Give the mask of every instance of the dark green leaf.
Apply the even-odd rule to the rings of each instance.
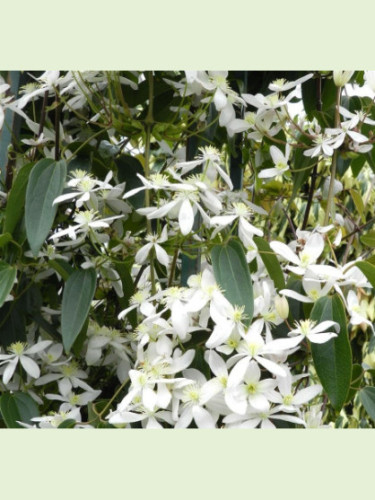
[[[337,337],[322,344],[311,343],[311,348],[314,364],[322,385],[330,400],[334,409],[339,412],[345,402],[347,397],[352,376],[352,357],[347,328],[347,321],[344,307],[341,298],[337,295],[330,297],[326,296],[320,298],[314,305],[311,315],[311,319],[320,322],[329,320],[337,322],[340,327],[340,331]]]
[[[50,159],[43,159],[35,165],[30,174],[26,192],[25,220],[27,237],[32,253],[36,257],[48,234],[52,226],[57,209],[57,204],[53,205],[54,199],[61,195],[64,187],[66,176],[66,164],[64,160],[57,162]]]
[[[375,288],[375,265],[372,264],[366,261],[361,261],[363,262],[358,262],[355,264],[362,272],[366,277],[372,286]]]
[[[59,429],[64,428],[74,428],[76,424],[76,421],[73,419],[67,419],[63,421],[62,421],[58,427]]]
[[[16,422],[20,421],[26,423],[31,423],[31,418],[39,416],[38,407],[33,399],[28,394],[20,392],[11,393],[7,392],[0,397],[0,408],[3,419],[8,428],[22,428],[22,426]]]
[[[242,245],[236,240],[232,239],[225,245],[218,245],[214,247],[211,252],[211,256],[214,274],[217,282],[224,291],[225,296],[233,306],[244,306],[246,317],[246,323],[249,324],[253,316],[254,308],[254,303],[252,282],[244,251]]]
[[[6,263],[7,262],[0,261],[0,307],[3,305],[6,299],[13,287],[16,278],[17,270],[13,267]]]
[[[11,301],[4,304],[2,308],[0,308],[0,343],[5,348],[12,343],[18,341],[26,341],[26,332],[24,312],[23,308],[18,303],[19,301],[15,302]]]
[[[126,182],[126,192],[144,185],[137,175],[138,174],[144,175],[144,171],[141,162],[136,158],[130,155],[122,155],[121,157],[115,160],[118,170],[118,178],[120,182]],[[135,208],[139,208],[144,206],[144,201],[145,197],[144,190],[127,199]]]
[[[83,270],[83,269],[76,270],[71,274],[66,282],[63,293],[62,302],[62,307],[61,328],[64,348],[66,352],[69,352],[84,324],[86,320],[95,291],[96,285],[96,271],[92,268]]]
[[[22,215],[25,203],[25,198],[27,185],[30,173],[34,165],[33,163],[30,163],[21,168],[14,181],[8,197],[5,213],[5,217],[4,232],[14,233],[13,232],[18,222]]]
[[[361,402],[370,418],[375,422],[375,387],[364,387],[359,393],[359,397]]]
[[[258,248],[260,256],[266,268],[278,291],[285,288],[285,282],[283,273],[278,259],[273,251],[267,241],[260,237],[255,236],[253,239],[255,243]]]

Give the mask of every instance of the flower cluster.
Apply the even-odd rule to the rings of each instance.
[[[371,411],[360,395],[372,388],[374,340],[372,287],[375,282],[375,266],[369,257],[375,241],[370,225],[374,215],[373,132],[375,113],[370,97],[360,106],[344,100],[340,90],[354,78],[354,72],[305,72],[292,81],[276,78],[252,93],[237,84],[228,71],[149,72],[70,72],[48,71],[31,80],[16,96],[9,96],[9,85],[0,80],[0,130],[8,107],[24,120],[13,184],[5,195],[0,267],[0,407],[5,425],[32,427],[207,428],[249,428],[349,426],[370,426]],[[334,104],[322,113],[320,103],[312,113],[305,95],[314,80],[337,96]],[[32,415],[29,420],[8,416],[1,398],[21,398]],[[374,72],[364,72],[364,86],[373,91]],[[300,102],[301,114],[292,118],[289,104]],[[301,99],[300,85],[307,89]]]

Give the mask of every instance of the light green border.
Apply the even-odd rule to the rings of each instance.
[[[352,3],[338,0],[270,0],[259,2],[252,0],[159,0],[68,0],[18,0],[2,6],[0,37],[0,68],[7,69],[122,69],[281,69],[375,69],[375,59],[372,55],[374,44],[374,2],[358,0]]]
[[[356,0],[353,4],[335,0],[270,0],[259,3],[252,0],[232,0],[225,2],[214,0],[65,0],[61,2],[50,0],[17,0],[2,7],[0,37],[0,69],[14,70],[59,69],[316,69],[375,69],[374,42],[374,3]],[[58,500],[131,498],[144,499],[262,499],[338,499],[371,498],[375,433],[367,430],[255,431],[86,431],[64,430],[56,431],[0,430],[0,494],[3,499]]]
[[[153,431],[71,430],[1,431],[2,450],[0,459],[1,481],[0,490],[2,498],[37,500],[119,499],[210,500],[235,500],[240,499],[283,500],[300,499],[306,500],[327,499],[342,500],[373,497],[373,456],[374,434],[372,430],[352,431],[279,430],[221,431]]]

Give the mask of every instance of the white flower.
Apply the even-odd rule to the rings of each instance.
[[[269,399],[270,401],[279,405],[277,409],[289,413],[298,412],[301,406],[317,396],[322,390],[322,386],[318,384],[313,385],[297,391],[291,387],[295,379],[289,371],[287,376],[279,379],[277,384],[278,386],[279,392],[274,391],[270,394]]]
[[[374,93],[375,91],[375,71],[365,71],[364,73],[364,77],[365,83]]]
[[[350,323],[353,325],[359,325],[364,323],[370,326],[373,331],[374,331],[373,325],[369,319],[368,320],[367,311],[368,302],[363,299],[360,303],[356,293],[352,290],[349,290],[347,297],[347,309],[350,316]]]
[[[232,225],[235,220],[238,219],[238,234],[241,240],[246,244],[251,240],[254,234],[258,236],[263,236],[263,231],[257,228],[248,222],[248,220],[252,215],[252,210],[247,206],[241,202],[239,203],[233,203],[233,209],[227,212],[225,215],[215,216],[210,219],[210,224],[218,226],[218,230],[216,232],[229,225]]]
[[[309,267],[315,263],[322,253],[324,249],[324,240],[320,233],[312,233],[307,239],[302,250],[298,252],[298,255],[292,251],[290,247],[283,243],[278,241],[272,241],[270,245],[273,251],[287,260],[296,265],[287,267],[296,274],[303,275]]]
[[[294,81],[289,82],[283,78],[273,81],[268,87],[271,91],[276,92],[284,92],[292,89],[312,78],[313,74],[314,73],[310,73]]]
[[[251,325],[236,349],[238,353],[230,358],[230,364],[232,365],[236,363],[236,370],[245,372],[249,364],[253,359],[265,368],[271,373],[282,377],[286,375],[285,368],[265,357],[269,355],[282,353],[283,349],[278,346],[271,345],[265,342],[261,334],[265,322],[262,320],[257,320]]]
[[[100,239],[100,235],[94,230],[111,227],[109,223],[116,219],[123,217],[122,215],[114,216],[100,219],[94,210],[84,210],[86,211],[81,211],[76,214],[73,219],[76,224],[72,225],[67,228],[56,232],[50,237],[57,246],[67,245],[72,243],[77,244],[84,240],[87,234],[91,231]],[[72,241],[61,243],[57,243],[55,242],[64,236],[69,236]],[[80,235],[79,239],[76,238]]]
[[[354,71],[341,71],[335,70],[337,71],[333,71],[333,78],[335,85],[339,87],[343,87],[349,82],[351,78],[354,73]]]
[[[273,348],[282,350],[293,349],[307,338],[310,342],[319,344],[324,343],[337,336],[337,334],[340,330],[339,324],[333,321],[324,321],[318,324],[310,319],[306,319],[296,323],[296,327],[288,333],[289,338],[283,338],[272,341],[268,344],[269,348]],[[324,330],[333,327],[337,332],[328,332]]]
[[[194,419],[198,428],[214,428],[217,420],[219,417],[204,407],[209,400],[217,393],[215,386],[206,380],[202,373],[195,369],[188,369],[183,372],[184,377],[189,380],[190,378],[190,383],[184,386],[182,389],[174,391],[174,396],[178,398],[183,404],[183,410],[176,423],[175,428],[187,428]]]
[[[167,226],[165,225],[159,238],[156,234],[146,236],[147,244],[140,248],[135,257],[135,262],[138,264],[143,264],[146,260],[151,250],[154,249],[157,260],[163,265],[167,267],[169,264],[170,259],[167,253],[158,243],[164,243],[168,238]]]
[[[48,347],[53,341],[41,341],[28,348],[27,345],[28,344],[18,341],[9,346],[8,350],[12,354],[0,354],[0,365],[7,365],[3,373],[3,382],[6,386],[11,379],[19,362],[26,372],[28,374],[36,380],[40,374],[40,369],[37,363],[30,357],[34,354],[39,353]]]
[[[228,378],[228,388],[225,394],[225,400],[230,410],[241,415],[245,414],[249,404],[252,409],[260,411],[267,411],[269,407],[269,393],[276,387],[277,383],[275,379],[261,379],[261,371],[257,362],[253,360],[247,366],[243,363],[238,363],[232,370]]]
[[[273,161],[276,167],[263,170],[258,174],[258,178],[272,178],[276,176],[280,175],[289,170],[288,160],[290,151],[290,147],[288,143],[286,146],[285,155],[280,151],[280,149],[275,146],[270,146],[270,153]]]

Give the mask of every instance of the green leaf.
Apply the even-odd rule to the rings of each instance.
[[[18,222],[22,215],[25,203],[25,198],[27,185],[30,173],[34,165],[33,163],[30,163],[21,168],[14,181],[8,197],[5,213],[5,217],[4,232],[14,233],[13,232]]]
[[[66,419],[59,424],[58,428],[74,428],[76,424],[76,421],[73,419]]]
[[[18,341],[22,342],[26,340],[26,328],[24,310],[20,306],[19,301],[6,302],[0,310],[0,343],[5,348],[14,342]]]
[[[67,262],[64,260],[60,258],[55,258],[57,259],[51,259],[48,261],[48,265],[60,274],[64,281],[66,281],[73,272],[74,270],[72,266]]]
[[[371,264],[370,263],[366,261],[361,261],[363,262],[358,262],[355,264],[362,272],[366,277],[372,286],[375,288],[375,265]]]
[[[365,387],[359,391],[359,398],[367,413],[374,422],[375,422],[375,387]]]
[[[122,283],[123,290],[124,296],[118,299],[119,304],[122,310],[127,308],[130,304],[130,299],[134,293],[134,285],[132,277],[130,271],[130,265],[124,262],[114,264],[115,268],[119,275]],[[134,329],[137,325],[137,315],[136,310],[133,310],[128,313],[127,318]]]
[[[16,278],[17,270],[13,267],[6,263],[7,262],[0,261],[0,307],[3,305],[6,299],[13,287]]]
[[[354,204],[363,223],[365,223],[366,219],[364,211],[365,210],[363,202],[362,196],[359,192],[354,189],[350,189],[349,191],[353,200]]]
[[[255,236],[253,239],[259,251],[259,254],[270,276],[274,283],[277,290],[279,291],[285,288],[285,282],[283,273],[278,259],[273,251],[267,241],[260,237]]]
[[[39,416],[38,407],[33,399],[27,393],[17,392],[12,393],[6,392],[0,398],[0,408],[3,419],[8,428],[22,428],[22,426],[16,422],[20,421],[26,423],[31,423],[31,418]]]
[[[119,182],[126,182],[126,192],[144,185],[137,175],[138,174],[144,175],[144,170],[142,165],[140,161],[136,158],[130,155],[123,155],[115,160],[118,170],[118,176]],[[127,199],[135,208],[139,208],[144,206],[145,194],[143,190],[138,193]]]
[[[360,242],[366,246],[373,248],[375,247],[375,230],[370,230],[365,234],[361,236],[360,237]]]
[[[83,269],[76,270],[71,274],[66,282],[63,293],[62,302],[62,308],[61,327],[63,343],[66,352],[69,352],[84,324],[87,317],[94,294],[96,286],[96,271],[92,268],[83,270]]]
[[[337,322],[340,327],[340,331],[337,337],[322,344],[311,343],[311,348],[314,364],[318,375],[323,387],[329,398],[333,407],[336,411],[340,410],[346,401],[352,376],[352,357],[347,328],[347,323],[345,311],[341,298],[337,295],[330,297],[321,297],[315,304],[311,313],[311,319],[320,322],[329,320]]]
[[[359,156],[353,159],[350,166],[354,177],[357,178],[359,174],[366,162],[366,157],[363,155],[359,155]]]
[[[246,315],[246,323],[249,324],[253,316],[254,308],[254,303],[252,282],[244,251],[241,244],[236,240],[232,239],[225,245],[218,245],[214,247],[211,252],[212,265],[216,281],[224,291],[225,296],[233,306],[244,306],[244,311]]]
[[[27,237],[32,253],[36,257],[48,234],[52,226],[57,210],[57,204],[53,205],[54,199],[61,195],[64,187],[66,176],[66,164],[64,160],[57,162],[50,159],[43,159],[35,165],[30,174],[26,192],[25,220]]]

